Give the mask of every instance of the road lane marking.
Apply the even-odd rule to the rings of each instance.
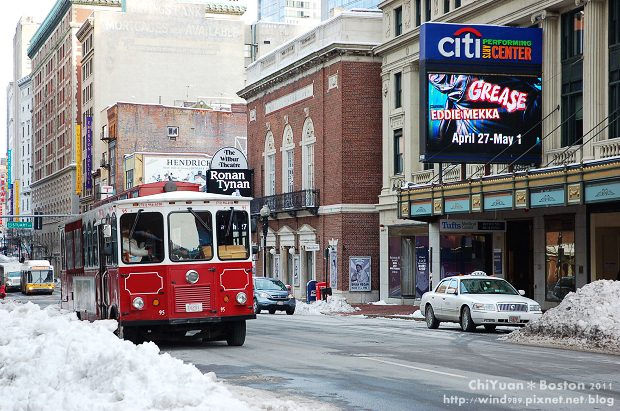
[[[369,360],[383,363],[412,369],[432,373],[459,378],[468,378],[468,377],[461,375],[444,372],[435,370],[418,367],[399,363],[368,357],[357,357]]]

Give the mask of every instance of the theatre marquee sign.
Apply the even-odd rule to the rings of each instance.
[[[239,149],[232,147],[224,147],[216,152],[212,158],[210,168],[207,173],[207,191],[210,193],[232,195],[238,192],[242,196],[251,197],[252,193],[251,185],[252,177],[252,173],[248,166],[246,157]]]

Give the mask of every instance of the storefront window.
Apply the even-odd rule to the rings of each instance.
[[[492,273],[491,267],[492,255],[491,257],[492,246],[491,248],[492,239],[490,234],[445,234],[440,236],[441,256],[441,278],[457,275],[464,275],[469,274],[474,271],[481,270],[487,273]]]
[[[575,291],[575,253],[574,216],[564,216],[560,217],[549,218],[545,220],[545,251],[546,273],[546,301],[561,301],[567,293]]]

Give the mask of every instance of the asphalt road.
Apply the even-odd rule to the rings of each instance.
[[[401,410],[466,409],[618,409],[620,402],[620,356],[516,345],[497,339],[510,331],[464,333],[455,325],[446,325],[437,330],[428,330],[423,322],[416,321],[335,316],[310,317],[261,314],[256,321],[249,321],[246,344],[239,348],[231,348],[222,343],[161,345],[163,350],[178,358],[193,363],[204,372],[213,371],[220,378],[232,384],[274,391],[281,398],[294,395],[307,397],[344,409]],[[560,385],[552,388],[566,388],[551,391],[551,383]]]
[[[394,410],[429,410],[448,409],[471,410],[504,409],[565,409],[569,410],[618,409],[620,402],[620,356],[516,345],[497,339],[510,331],[506,327],[492,334],[479,329],[476,333],[464,333],[455,325],[443,325],[437,330],[428,330],[424,323],[409,320],[375,319],[346,316],[295,316],[260,314],[257,320],[248,321],[247,339],[244,347],[229,347],[224,343],[173,342],[159,344],[162,350],[184,361],[193,363],[203,372],[215,372],[219,378],[244,390],[255,388],[270,391],[282,399],[308,399],[306,404],[319,403],[343,409]],[[52,296],[40,295],[26,297],[19,293],[10,293],[8,298],[32,301],[43,306],[58,303],[59,295],[58,290]]]
[[[23,302],[30,301],[39,305],[43,308],[50,305],[60,303],[60,289],[58,288],[54,290],[53,295],[45,294],[35,294],[27,296],[23,294],[19,291],[12,291],[7,293],[6,299],[9,300],[21,301]]]

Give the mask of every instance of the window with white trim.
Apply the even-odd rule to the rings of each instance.
[[[273,135],[270,130],[266,135],[265,142],[264,152],[265,162],[264,171],[265,179],[265,196],[270,196],[276,194],[275,185],[276,168],[275,159],[275,151],[274,139]]]
[[[310,190],[314,188],[314,144],[316,140],[312,119],[308,117],[304,123],[302,135],[302,189],[306,190]]]
[[[294,191],[294,151],[293,132],[291,126],[287,125],[284,130],[282,149],[282,154],[283,174],[282,178],[283,182],[282,187],[282,191],[286,193]]]

